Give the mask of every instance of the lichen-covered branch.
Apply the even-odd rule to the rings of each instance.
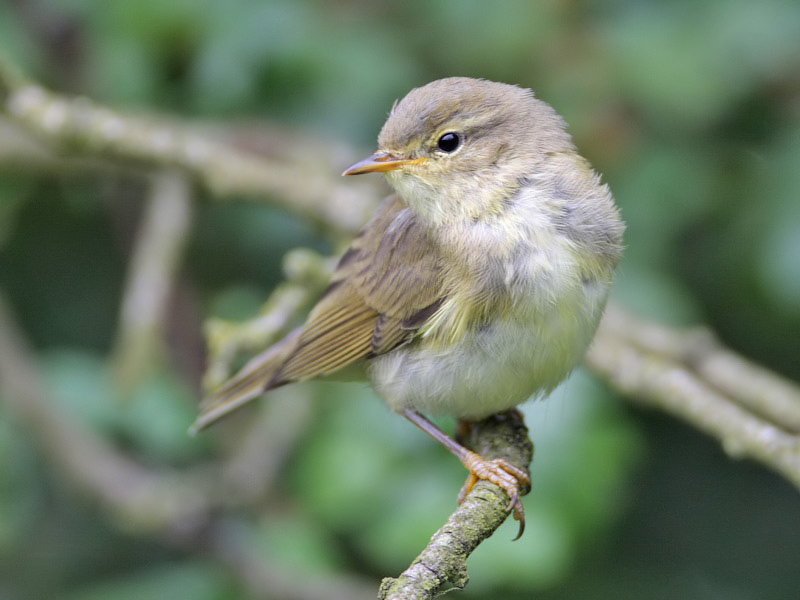
[[[428,600],[452,588],[463,589],[469,581],[466,565],[466,561],[470,554],[502,524],[508,515],[508,498],[500,488],[490,483],[483,481],[478,483],[464,501],[433,536],[427,546],[398,578],[384,578],[378,596],[380,600]],[[488,458],[503,458],[517,466],[527,470],[533,456],[533,447],[520,414],[516,411],[509,411],[489,418],[471,427],[467,444],[480,454]]]

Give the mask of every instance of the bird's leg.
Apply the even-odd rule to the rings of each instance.
[[[401,414],[440,443],[457,457],[469,471],[468,477],[458,496],[459,505],[463,501],[479,480],[486,480],[498,486],[505,491],[510,500],[508,510],[513,511],[514,519],[520,522],[520,529],[516,540],[522,535],[525,526],[524,509],[521,499],[520,486],[530,486],[530,478],[526,472],[501,458],[493,459],[487,459],[463,446],[451,438],[419,412],[408,409],[404,409]]]
[[[456,423],[456,429],[454,434],[454,438],[458,443],[462,445],[466,445],[466,439],[467,441],[472,430],[472,423],[466,420],[462,419],[458,419]]]

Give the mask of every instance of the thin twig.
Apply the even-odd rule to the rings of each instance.
[[[113,360],[118,381],[123,390],[129,390],[163,356],[166,343],[164,336],[164,325],[171,293],[182,261],[191,226],[192,206],[190,185],[184,176],[175,171],[162,171],[153,177],[151,194],[146,206],[130,265],[124,292]]]
[[[284,256],[283,267],[287,279],[275,289],[262,307],[259,316],[245,322],[233,322],[216,318],[209,318],[205,324],[205,332],[208,349],[208,360],[203,382],[204,389],[209,390],[216,388],[231,375],[232,365],[243,354],[253,355],[268,347],[289,330],[326,285],[335,261],[307,249],[296,249]]]

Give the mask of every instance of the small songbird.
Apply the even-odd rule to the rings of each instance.
[[[378,152],[348,168],[343,175],[383,172],[396,193],[387,198],[340,259],[330,284],[303,326],[254,359],[207,399],[193,430],[200,430],[264,392],[289,383],[332,374],[351,365],[368,377],[386,402],[453,452],[471,472],[459,501],[480,478],[496,483],[508,494],[515,518],[525,524],[519,489],[530,482],[526,472],[501,459],[488,460],[460,446],[421,414],[447,414],[467,421],[480,419],[550,393],[577,366],[595,333],[621,252],[624,227],[610,192],[585,159],[578,155],[561,116],[527,89],[484,80],[456,77],[436,81],[413,90],[394,106],[378,138]]]

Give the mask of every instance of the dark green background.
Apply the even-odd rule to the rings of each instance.
[[[8,0],[0,5],[0,49],[31,77],[60,92],[84,94],[121,111],[156,112],[212,121],[270,120],[302,131],[312,139],[339,140],[369,152],[392,101],[413,87],[451,74],[483,77],[529,86],[567,118],[578,145],[612,187],[628,225],[627,250],[615,290],[616,300],[641,314],[677,325],[707,323],[735,350],[795,380],[800,380],[800,7],[796,0],[542,1],[197,1]],[[664,415],[636,411],[581,371],[552,400],[525,408],[537,448],[527,536],[512,544],[513,524],[507,524],[470,559],[472,582],[462,598],[796,600],[800,595],[800,498],[788,483],[752,464],[730,461],[715,442]],[[231,430],[223,426],[196,440],[184,435],[195,411],[199,347],[166,363],[122,403],[107,370],[131,239],[145,190],[140,180],[26,172],[0,164],[0,285],[37,349],[55,400],[142,462],[184,468],[222,453]],[[308,384],[315,416],[269,505],[257,514],[238,515],[264,556],[299,572],[351,572],[375,581],[402,570],[452,509],[463,472],[455,460],[385,408],[365,386]],[[40,454],[36,441],[0,402],[0,597],[6,600],[186,597],[201,600],[238,599],[246,593],[224,568],[189,551],[175,551],[132,528],[109,521]],[[194,300],[189,334],[205,316],[251,317],[281,277],[280,257],[295,245],[329,249],[317,231],[273,209],[200,197],[182,282]],[[347,167],[331,159],[330,172]]]

